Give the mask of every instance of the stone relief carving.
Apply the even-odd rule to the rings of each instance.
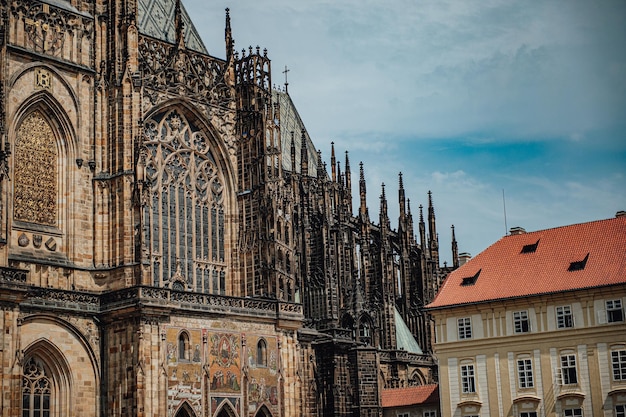
[[[148,89],[146,93],[153,105],[164,99],[163,93],[185,96],[196,101],[207,103],[218,107],[229,108],[234,96],[233,89],[225,81],[227,63],[212,57],[188,50],[180,49],[174,45],[151,38],[140,36],[139,40],[140,68],[144,85]]]
[[[90,15],[76,13],[41,2],[29,0],[13,0],[10,4],[10,9],[14,19],[24,23],[25,47],[41,53],[65,59],[69,59],[71,55],[63,56],[69,52],[65,42],[71,42],[74,49],[80,51],[83,38],[92,39],[94,32],[94,22]]]

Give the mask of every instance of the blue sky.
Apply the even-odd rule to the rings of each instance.
[[[426,206],[428,189],[433,191],[442,258],[450,263],[450,225],[454,224],[460,250],[476,255],[505,234],[503,195],[504,189],[508,228],[519,225],[529,231],[613,217],[618,210],[626,210],[626,2],[569,0],[536,2],[489,0],[474,1],[370,0],[327,0],[295,2],[291,0],[246,0],[230,1],[182,0],[211,54],[224,58],[224,9],[229,6],[237,49],[257,45],[267,49],[272,62],[274,84],[283,85],[285,65],[289,67],[289,91],[312,138],[328,161],[332,140],[338,153],[349,151],[353,172],[363,160],[368,186],[368,202],[371,218],[378,219],[380,184],[385,182],[393,228],[397,223],[397,174],[402,171],[406,191],[415,217],[420,203]]]

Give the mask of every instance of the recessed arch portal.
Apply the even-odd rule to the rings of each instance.
[[[24,355],[22,364],[21,403],[22,417],[39,417],[44,415],[55,416],[69,415],[72,385],[70,369],[62,352],[46,339],[41,339],[27,348]]]

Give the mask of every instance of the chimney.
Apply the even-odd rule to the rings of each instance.
[[[617,210],[615,217],[618,218],[622,217],[626,217],[626,211],[622,210],[618,211]]]
[[[461,266],[468,262],[471,258],[471,254],[467,252],[463,252],[458,255],[459,262],[459,266]]]
[[[524,228],[520,227],[514,227],[510,228],[510,235],[518,235],[525,234],[526,232]]]

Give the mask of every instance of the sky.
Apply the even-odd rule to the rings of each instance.
[[[354,178],[358,173],[358,161],[364,163],[370,217],[377,222],[381,187],[384,182],[392,227],[397,228],[399,171],[417,224],[420,204],[428,206],[427,191],[432,190],[442,260],[451,263],[450,228],[454,224],[459,251],[477,255],[517,225],[531,231],[614,217],[617,211],[626,209],[626,2],[598,0],[529,1],[497,0],[306,0],[233,0],[229,1],[182,0],[211,56],[225,58],[224,31],[225,8],[229,7],[236,50],[256,45],[267,49],[272,62],[272,83],[282,88],[285,82],[284,67],[288,66],[288,90],[313,141],[329,162],[332,141],[339,156],[348,150]]]

